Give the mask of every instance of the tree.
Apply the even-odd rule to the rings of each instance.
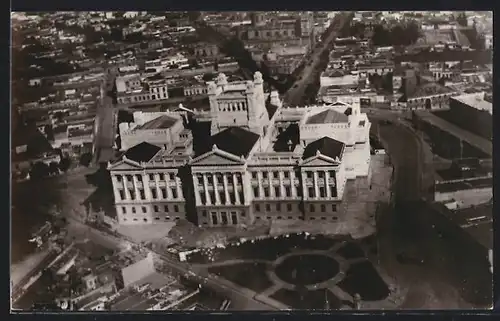
[[[70,168],[71,164],[71,159],[69,157],[66,157],[62,158],[59,164],[59,167],[61,171],[65,172]]]
[[[467,18],[467,17],[464,11],[457,16],[456,21],[460,26],[466,27],[468,25]]]
[[[48,141],[54,141],[54,132],[52,126],[53,125],[47,124],[46,126],[45,124],[44,131]]]
[[[40,179],[48,176],[49,174],[49,166],[43,162],[39,161],[41,162],[37,162],[31,167],[30,174],[30,178],[34,180]]]
[[[80,162],[79,160],[80,165],[87,167],[89,166],[92,160],[92,154],[90,153],[85,153],[80,156]]]
[[[50,175],[55,174],[59,174],[59,164],[56,162],[51,162],[49,165],[49,166],[48,170]]]

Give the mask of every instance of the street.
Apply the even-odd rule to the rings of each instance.
[[[113,149],[117,124],[116,123],[116,112],[112,97],[108,96],[114,85],[115,75],[106,72],[106,79],[101,90],[101,100],[99,104],[96,119],[97,128],[95,132],[95,161],[98,163],[105,163],[112,159],[114,153]]]
[[[377,133],[387,149],[395,169],[395,173],[392,190],[394,195],[395,209],[381,215],[378,221],[379,239],[379,256],[382,267],[403,286],[408,286],[408,292],[406,298],[401,307],[414,309],[423,308],[470,308],[471,304],[467,303],[460,297],[456,282],[451,282],[456,272],[452,265],[448,263],[445,269],[443,263],[455,261],[446,250],[446,241],[439,237],[438,233],[429,226],[425,231],[414,225],[412,218],[419,214],[418,202],[424,194],[427,184],[422,184],[425,172],[428,168],[424,166],[425,160],[422,143],[418,135],[410,129],[408,125],[399,119],[401,115],[390,111],[372,111],[369,115],[373,127],[372,132]],[[423,257],[424,265],[402,264],[396,260],[396,255],[402,251],[406,251],[418,258]],[[381,124],[382,119],[391,120],[390,124]]]
[[[337,36],[339,31],[345,23],[350,21],[346,18],[351,12],[342,12],[335,16],[331,24],[336,24],[335,31],[330,33],[327,38],[322,41],[321,46],[314,48],[310,56],[309,61],[305,66],[299,78],[289,90],[285,94],[283,98],[285,104],[289,106],[300,106],[307,85],[315,81],[314,77],[315,75],[315,70],[318,66],[320,62],[320,58],[323,52]]]

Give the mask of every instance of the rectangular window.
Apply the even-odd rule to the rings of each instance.
[[[275,196],[277,197],[281,197],[280,188],[281,187],[277,186],[275,187],[274,188]]]
[[[273,178],[278,178],[279,176],[279,172],[272,172],[273,176]]]
[[[230,199],[230,203],[233,204],[235,204],[236,200],[235,197],[235,193],[233,192],[229,192]]]
[[[308,190],[308,197],[312,197],[311,198],[315,197],[315,191],[314,187],[309,187]]]
[[[202,185],[204,184],[203,177],[202,175],[198,175],[197,177],[198,183],[198,185]]]
[[[321,171],[319,172],[318,173],[318,177],[320,178],[324,178],[324,173],[325,172]]]
[[[129,192],[129,194],[132,200],[135,200],[135,195],[136,197],[135,192],[133,189],[130,189]]]
[[[257,179],[257,172],[252,172],[251,175],[252,175],[252,179]]]
[[[303,191],[301,187],[299,187],[295,190],[297,191],[297,196],[302,197],[302,195]]]
[[[321,212],[326,212],[326,205],[325,204],[321,204],[320,206],[321,210]]]
[[[127,210],[126,212],[126,207],[122,207],[122,213],[125,214],[126,214]]]
[[[285,195],[286,197],[290,197],[291,195],[291,191],[290,187],[286,186],[285,189]]]
[[[179,210],[178,205],[174,205],[174,212],[179,212]]]
[[[231,217],[232,223],[233,225],[237,225],[238,223],[237,215],[236,212],[231,212]]]
[[[177,199],[178,197],[176,188],[172,188],[171,193],[172,191],[172,197],[173,199]]]
[[[311,171],[307,171],[306,173],[306,177],[308,178],[312,178],[313,176],[312,172]]]
[[[162,187],[161,190],[162,198],[165,199],[167,198],[167,193],[166,188]]]
[[[120,175],[116,175],[115,177],[117,182],[121,182],[122,180],[122,176]]]
[[[219,184],[223,184],[223,176],[219,174],[218,173],[216,180],[217,178],[217,183]]]
[[[337,190],[335,186],[331,186],[330,188],[331,192],[331,196],[333,197],[337,197]]]
[[[290,212],[292,211],[292,204],[287,204],[287,211]]]
[[[262,177],[265,179],[269,178],[268,177],[268,173],[266,172],[262,172]]]
[[[332,211],[335,212],[337,211],[337,205],[336,204],[332,204]]]
[[[149,180],[154,181],[154,174],[149,174]]]
[[[228,221],[227,212],[221,212],[221,220],[222,225],[228,225]]]
[[[164,180],[165,176],[164,178],[164,173],[160,173],[159,176],[159,180]]]
[[[158,212],[159,210],[158,206],[156,205],[154,205],[153,208],[154,208],[154,212]]]
[[[202,216],[205,217],[207,217],[207,211],[205,210],[202,211]]]
[[[171,181],[175,180],[175,174],[173,173],[169,173],[169,180],[171,180]]]
[[[264,190],[264,197],[269,197],[269,188],[268,187],[264,187],[263,192]]]
[[[212,222],[213,225],[217,225],[218,223],[217,213],[215,212],[211,212]]]
[[[133,180],[132,175],[127,175],[127,180],[128,182],[132,182]]]
[[[266,208],[266,212],[270,212],[271,211],[271,207],[270,204],[266,204],[265,206]]]
[[[314,204],[310,204],[310,212],[315,212],[315,208]]]
[[[136,175],[136,177],[137,181],[142,182],[142,175]]]
[[[120,200],[124,200],[125,199],[125,195],[124,190],[119,190],[119,196]]]
[[[259,189],[258,187],[254,187],[253,189],[254,197],[257,197],[258,199],[259,195]]]
[[[135,214],[136,212],[136,208],[134,207],[132,207],[132,213]]]
[[[329,171],[329,177],[330,179],[335,178],[335,171]]]
[[[254,207],[256,212],[260,212],[260,204],[255,204],[255,206]]]
[[[282,204],[278,203],[276,205],[276,211],[281,211],[281,205]]]
[[[210,191],[209,194],[209,196],[211,204],[215,204],[215,195],[214,191]]]
[[[169,212],[169,208],[168,205],[164,205],[164,210],[167,214]]]
[[[156,188],[152,188],[151,190],[151,194],[153,199],[157,199],[157,192]]]
[[[285,171],[284,174],[284,178],[289,178],[289,172]]]
[[[140,194],[140,199],[143,200],[146,198],[145,195],[145,191],[142,189],[139,190]]]
[[[220,193],[219,193],[221,204],[226,204],[226,196],[224,192]]]
[[[144,206],[142,206],[142,211],[143,213],[147,213],[147,208]]]
[[[239,194],[240,203],[244,204],[245,200],[243,191],[240,191]]]
[[[325,196],[326,198],[326,192],[324,187],[320,187],[319,189],[320,193],[320,197],[324,198]]]

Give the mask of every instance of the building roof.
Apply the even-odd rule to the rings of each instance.
[[[408,96],[404,95],[404,98],[409,99],[417,98],[421,97],[425,97],[433,95],[437,95],[452,92],[452,90],[446,87],[436,83],[430,82],[432,83],[426,83],[421,85],[416,88],[416,90],[411,93],[408,94]]]
[[[161,149],[160,147],[151,144],[146,142],[142,142],[132,147],[125,152],[124,156],[129,159],[136,162],[147,162],[153,158]]]
[[[234,155],[247,157],[252,149],[259,138],[259,135],[245,129],[237,127],[231,127],[211,137],[211,144],[208,146],[206,146],[205,152],[209,151],[215,144],[219,149]]]
[[[482,178],[459,181],[445,182],[436,184],[435,191],[439,193],[445,193],[457,191],[462,190],[467,190],[481,188],[492,188],[493,184],[493,177],[485,177],[487,178]]]
[[[273,117],[276,112],[278,108],[279,107],[270,103],[271,102],[266,102],[266,104],[265,106],[267,110],[269,118],[270,120]]]
[[[321,112],[317,114],[311,116],[307,119],[306,123],[309,124],[316,124],[337,123],[347,123],[348,121],[348,117],[345,113],[341,113],[332,109],[328,109],[326,110]]]
[[[477,109],[480,110],[486,111],[492,114],[492,103],[487,101],[484,99],[484,95],[459,95],[461,96],[452,97],[452,99],[454,99],[469,106]]]
[[[318,151],[323,155],[327,156],[334,159],[337,158],[342,159],[342,155],[345,145],[345,144],[332,138],[328,137],[324,137],[308,144],[305,149],[303,153],[303,159],[309,158],[317,154]]]
[[[180,120],[178,119],[167,115],[163,115],[150,121],[138,127],[137,129],[146,129],[144,130],[153,129],[167,129],[171,127]]]

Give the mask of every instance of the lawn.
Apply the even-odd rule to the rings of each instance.
[[[331,291],[327,290],[304,291],[302,295],[298,291],[294,291],[285,289],[281,289],[272,294],[271,298],[287,305],[293,309],[312,309],[323,310],[327,306],[326,302],[326,298],[328,299],[328,303],[329,309],[339,309],[343,304],[340,299],[335,296]]]
[[[273,261],[282,256],[293,251],[302,250],[326,250],[330,248],[340,241],[326,236],[307,236],[303,234],[292,234],[287,237],[282,236],[260,240],[255,240],[254,242],[246,241],[245,243],[229,245],[222,249],[213,249],[210,251],[202,251],[189,255],[188,260],[191,263],[202,263],[221,262],[232,259],[258,259],[262,260]],[[208,252],[211,252],[210,256]]]
[[[346,259],[353,259],[365,257],[365,254],[362,248],[357,244],[352,242],[348,242],[340,248],[337,252],[339,254]]]
[[[357,293],[360,295],[362,300],[371,301],[376,301],[385,299],[390,293],[389,289],[387,285],[369,261],[366,261],[358,263],[352,265],[347,272],[345,278],[337,284],[342,290],[353,296]]]
[[[263,263],[239,263],[230,265],[209,268],[208,271],[224,278],[240,286],[250,289],[257,293],[262,292],[274,284],[268,279],[266,272],[268,265]]]

